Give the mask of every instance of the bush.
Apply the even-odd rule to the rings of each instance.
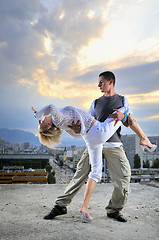
[[[50,173],[52,169],[52,166],[49,164],[47,164],[46,167],[45,167],[47,172]]]
[[[146,164],[144,161],[143,166],[145,168],[150,168],[150,164],[149,160],[146,160]]]
[[[55,175],[55,170],[52,169],[51,172],[53,175],[54,177]]]
[[[140,156],[137,154],[135,154],[134,159],[134,168],[140,168],[141,166]]]
[[[47,179],[48,184],[55,184],[56,182],[56,177],[51,173],[49,173]]]
[[[156,158],[153,163],[153,166],[151,167],[155,168],[159,168],[159,159],[157,158]]]
[[[62,160],[60,160],[60,162],[59,166],[62,167],[64,166],[62,165],[64,165]]]

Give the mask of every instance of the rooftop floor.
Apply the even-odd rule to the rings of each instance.
[[[128,203],[121,213],[128,219],[128,223],[121,223],[106,217],[105,207],[110,199],[113,187],[111,183],[107,183],[105,184],[97,184],[90,203],[90,212],[94,219],[93,219],[92,223],[82,223],[80,219],[78,209],[80,208],[83,198],[84,186],[74,198],[72,202],[68,207],[68,211],[67,215],[59,216],[52,220],[51,221],[43,220],[43,216],[49,212],[52,207],[57,196],[62,194],[67,185],[65,184],[59,184],[51,185],[45,184],[41,185],[35,184],[19,185],[0,185],[0,239],[8,240],[12,239],[21,240],[70,240],[122,240],[151,240],[149,239],[157,240],[159,236],[159,188],[157,187],[134,183],[130,184],[130,191]]]

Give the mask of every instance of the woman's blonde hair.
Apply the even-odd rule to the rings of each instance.
[[[50,128],[46,127],[42,129],[39,129],[37,135],[39,137],[39,141],[44,145],[50,148],[53,148],[55,144],[59,144],[61,139],[62,130],[58,128],[52,123],[52,126]]]

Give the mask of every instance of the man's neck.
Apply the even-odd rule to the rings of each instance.
[[[105,91],[104,96],[109,97],[115,95],[115,91],[116,90],[112,89],[108,92],[106,92]]]

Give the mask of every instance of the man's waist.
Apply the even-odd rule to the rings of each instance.
[[[119,147],[123,145],[122,142],[105,142],[103,145],[104,148],[112,148]]]

